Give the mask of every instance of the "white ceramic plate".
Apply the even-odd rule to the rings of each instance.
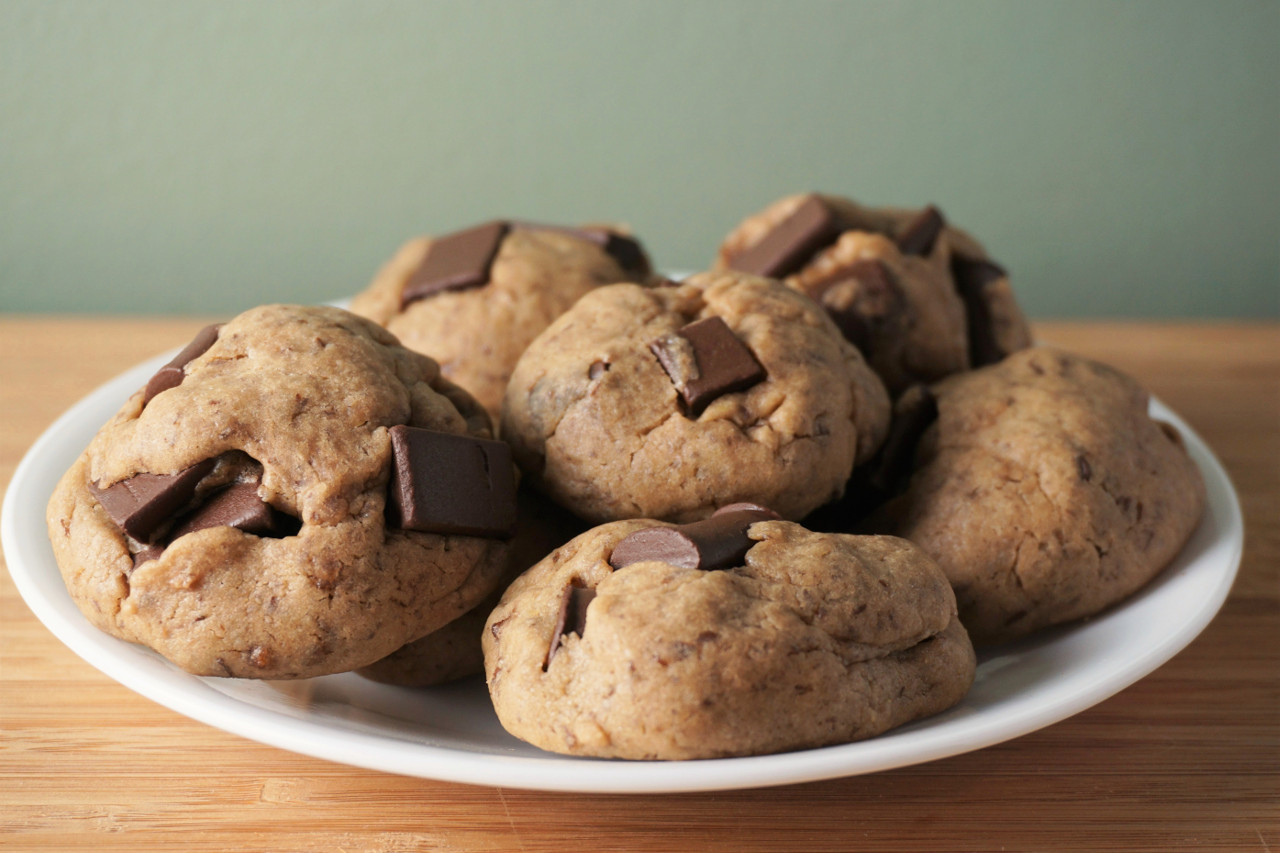
[[[1093,620],[982,654],[972,690],[961,704],[942,714],[860,743],[768,756],[681,762],[633,762],[568,758],[540,751],[511,737],[500,727],[480,678],[425,691],[391,687],[346,674],[293,682],[261,682],[191,676],[147,649],[117,640],[88,625],[63,586],[46,534],[44,510],[56,482],[109,417],[171,354],[139,365],[99,388],[58,419],[30,450],[17,469],[4,502],[0,530],[9,570],[26,602],[45,625],[78,655],[123,685],[182,714],[255,741],[337,762],[411,776],[497,786],[580,792],[670,792],[758,787],[862,774],[941,758],[1012,739],[1080,712],[1137,681],[1174,656],[1202,631],[1223,603],[1237,571],[1242,551],[1243,525],[1238,499],[1224,470],[1201,439],[1169,409],[1153,401],[1153,414],[1177,424],[1208,485],[1207,515],[1177,561],[1139,595]]]

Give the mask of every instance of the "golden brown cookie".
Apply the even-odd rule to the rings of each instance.
[[[921,550],[901,539],[813,533],[750,507],[727,507],[709,519],[682,527],[638,519],[602,525],[574,539],[516,580],[491,615],[483,638],[488,685],[500,720],[509,732],[544,749],[576,755],[638,759],[683,759],[760,754],[821,746],[866,738],[956,704],[969,688],[976,668],[972,647],[956,616],[954,598],[944,576]]]
[[[1200,471],[1187,454],[1176,429],[1148,416],[1148,394],[1129,377],[1103,364],[1043,346],[1017,353],[997,365],[948,378],[932,388],[937,400],[937,422],[923,433],[907,490],[872,516],[867,529],[909,538],[936,559],[956,590],[962,620],[977,644],[1020,638],[1044,627],[1092,615],[1130,595],[1147,583],[1173,559],[1197,525],[1206,499]]]
[[[61,480],[48,506],[48,525],[55,555],[73,600],[92,623],[117,637],[150,646],[188,671],[204,675],[291,678],[343,671],[370,663],[459,616],[497,584],[514,518],[514,470],[505,444],[488,440],[487,415],[471,397],[441,376],[435,362],[400,346],[385,329],[338,308],[279,306],[256,308],[206,332],[123,405]]]
[[[502,396],[512,369],[523,350],[547,325],[591,289],[603,284],[646,280],[650,274],[649,260],[638,242],[619,229],[593,226],[578,228],[498,221],[434,239],[424,237],[409,241],[389,260],[366,290],[352,299],[351,310],[388,328],[409,348],[438,360],[444,375],[473,394],[497,422]]]
[[[1007,272],[989,260],[980,243],[948,223],[935,206],[919,211],[866,208],[839,196],[811,194],[784,197],[741,223],[723,240],[715,266],[775,277],[823,304],[849,340],[859,347],[894,396],[913,383],[933,381],[968,368],[990,364],[1030,344],[1029,328],[1010,290]]]
[[[840,494],[856,460],[868,458],[885,435],[889,405],[882,385],[817,304],[774,281],[732,272],[697,274],[679,285],[650,288],[627,284],[602,287],[589,293],[533,342],[517,364],[504,403],[501,433],[533,484],[579,516],[591,521],[644,517],[678,521],[705,517],[717,506],[744,500],[767,504],[787,518],[797,518]]]

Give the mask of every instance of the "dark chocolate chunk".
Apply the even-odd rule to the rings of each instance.
[[[468,289],[486,284],[489,280],[491,266],[500,246],[510,227],[509,222],[495,221],[438,238],[431,243],[426,256],[418,268],[407,281],[401,296],[401,309],[414,302],[444,291]]]
[[[227,526],[260,536],[269,536],[278,532],[276,514],[270,505],[258,496],[258,482],[251,481],[233,484],[210,495],[201,506],[180,521],[169,537],[170,541],[186,534],[213,527]]]
[[[149,544],[144,546],[141,550],[133,554],[133,568],[137,568],[143,564],[152,560],[158,559],[163,553],[166,547],[162,544]]]
[[[954,283],[965,307],[971,366],[975,368],[999,362],[1008,354],[1000,346],[996,338],[988,292],[988,288],[1007,276],[1007,272],[996,264],[986,260],[966,258],[957,255],[952,258],[951,267]]]
[[[746,535],[749,528],[754,522],[778,519],[778,514],[760,506],[737,504],[723,508],[705,520],[672,527],[653,527],[637,531],[627,536],[615,546],[609,558],[610,565],[616,570],[640,561],[657,560],[677,567],[707,570],[721,570],[743,565],[746,554],[755,543]]]
[[[157,529],[192,501],[198,484],[215,467],[215,460],[210,458],[174,474],[164,475],[142,473],[104,488],[90,481],[90,490],[109,517],[130,536],[141,542],[146,542]]]
[[[221,324],[213,324],[205,327],[196,334],[192,341],[169,362],[157,371],[149,380],[144,390],[143,405],[147,405],[157,394],[180,385],[185,376],[185,366],[190,362],[208,350],[217,340]]]
[[[898,246],[903,253],[909,255],[928,256],[932,251],[937,239],[946,224],[944,216],[936,206],[930,205],[909,221],[897,238]]]
[[[757,275],[778,278],[787,276],[801,269],[810,258],[820,250],[835,242],[841,232],[841,224],[836,214],[816,195],[811,195],[789,216],[753,245],[727,259],[728,266],[733,269]]]
[[[571,586],[562,633],[575,633],[582,637],[585,631],[587,611],[588,606],[597,594],[595,588],[587,587]]]
[[[550,643],[544,667],[552,660],[559,648],[562,636],[573,633],[581,637],[585,635],[587,607],[597,594],[595,589],[571,584],[563,592],[556,623]]]
[[[516,488],[510,448],[506,443],[400,425],[390,428],[393,463],[387,503],[388,520],[392,526],[416,531],[498,538],[508,538],[514,531],[516,520]]]
[[[593,243],[605,252],[625,271],[633,274],[638,278],[647,277],[652,271],[649,259],[638,241],[631,237],[604,227],[593,227],[577,228],[533,222],[518,221],[510,223],[511,227],[553,231],[572,236]]]
[[[685,326],[676,332],[653,341],[649,346],[679,393],[687,412],[695,418],[715,399],[725,394],[744,390],[763,380],[767,374],[749,347],[739,339],[720,317],[711,317]]]
[[[631,237],[603,228],[585,228],[574,231],[583,238],[598,245],[626,271],[643,278],[651,273],[651,267],[648,258],[638,241]]]

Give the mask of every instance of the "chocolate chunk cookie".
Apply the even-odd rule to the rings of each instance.
[[[1200,471],[1186,453],[1175,427],[1148,417],[1148,394],[1133,381],[1110,367],[1048,347],[1019,352],[997,365],[948,378],[934,386],[938,420],[923,433],[908,489],[871,518],[868,529],[902,536],[918,544],[938,562],[955,588],[962,620],[977,644],[1016,639],[1042,628],[1092,615],[1136,592],[1173,559],[1197,525],[1206,497]]]
[[[388,328],[409,348],[437,359],[445,376],[468,390],[484,405],[496,422],[509,375],[520,354],[547,325],[591,289],[601,284],[647,280],[652,271],[641,243],[618,229],[602,227],[569,228],[527,223],[496,221],[438,238],[419,238],[406,243],[377,275],[367,290],[352,299],[351,310]]]
[[[117,637],[150,646],[186,670],[201,675],[288,678],[338,672],[368,664],[459,616],[488,594],[499,580],[515,515],[514,470],[506,444],[488,439],[487,414],[470,396],[441,376],[434,361],[399,346],[390,332],[339,308],[276,306],[257,308],[203,334],[125,403],[63,477],[52,496],[47,517],[54,552],[72,598],[92,623]]]
[[[642,517],[684,522],[707,516],[718,506],[739,501],[763,502],[793,520],[840,494],[855,462],[869,457],[884,437],[889,405],[882,385],[817,304],[772,280],[731,272],[697,274],[680,285],[647,288],[625,283],[591,291],[533,342],[516,366],[503,404],[502,434],[533,483],[574,513],[593,522]]]
[[[565,544],[514,582],[490,617],[483,639],[488,686],[501,723],[513,734],[543,749],[576,755],[638,759],[686,759],[759,754],[815,747],[867,738],[914,719],[940,712],[961,700],[974,678],[975,658],[945,577],[920,549],[901,539],[813,533],[756,506],[726,507],[708,519],[678,527],[649,520],[620,521],[598,527]]]
[[[859,347],[894,396],[913,383],[932,381],[966,369],[989,364],[1031,344],[1028,326],[1012,294],[1006,271],[988,259],[979,242],[948,223],[936,206],[919,211],[865,208],[849,200],[830,195],[808,194],[783,198],[737,226],[721,244],[716,267],[775,277],[823,304],[849,340]]]

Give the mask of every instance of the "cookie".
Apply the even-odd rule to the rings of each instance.
[[[859,347],[894,396],[912,384],[937,380],[950,374],[991,363],[1030,345],[1029,329],[1010,288],[1007,272],[989,259],[981,245],[968,234],[948,224],[936,206],[917,211],[866,208],[837,196],[809,194],[785,197],[742,222],[723,240],[715,267],[776,277],[823,304],[849,340]]]
[[[506,445],[489,439],[486,413],[470,396],[441,376],[435,362],[400,346],[387,330],[338,308],[278,306],[259,307],[207,331],[124,404],[62,478],[49,504],[47,518],[53,550],[70,594],[90,622],[119,638],[149,646],[189,672],[206,675],[276,678],[307,677],[362,667],[458,617],[492,590],[504,565],[514,518],[515,473]]]
[[[1093,615],[1140,590],[1174,558],[1197,525],[1205,504],[1205,487],[1198,468],[1189,457],[1175,428],[1148,416],[1148,394],[1130,378],[1105,365],[1052,348],[1041,347],[1016,353],[997,365],[948,378],[934,386],[938,420],[923,433],[907,489],[870,518],[867,529],[902,536],[918,544],[938,562],[956,590],[961,618],[977,644],[1014,640],[1046,627]]]
[[[409,241],[385,265],[366,290],[352,299],[351,310],[390,329],[406,347],[437,359],[445,376],[473,394],[496,420],[509,375],[522,351],[549,323],[590,290],[602,284],[645,280],[651,275],[649,261],[640,243],[620,230],[602,227],[568,228],[500,220],[434,239],[424,237]]]
[[[488,687],[500,721],[509,732],[543,749],[575,755],[637,759],[688,759],[760,754],[822,746],[866,738],[957,704],[969,688],[976,670],[973,649],[956,616],[954,597],[943,575],[921,550],[902,539],[814,533],[755,506],[726,507],[708,520],[680,526],[645,520],[616,521],[596,528],[567,543],[516,580],[491,615],[483,639]]]
[[[580,517],[593,522],[640,517],[686,522],[707,516],[718,506],[740,501],[763,503],[794,520],[840,494],[855,462],[871,456],[888,426],[888,401],[882,385],[817,304],[772,280],[730,272],[697,274],[679,285],[648,288],[630,284],[603,286],[586,295],[533,342],[516,365],[504,402],[501,434],[532,483]]]
[[[444,627],[406,645],[385,658],[359,670],[359,674],[374,681],[410,687],[425,687],[457,680],[484,673],[481,633],[490,613],[498,603],[508,584],[551,552],[585,530],[586,524],[525,486],[521,486],[517,495],[518,519],[502,578],[493,592],[475,607]]]

